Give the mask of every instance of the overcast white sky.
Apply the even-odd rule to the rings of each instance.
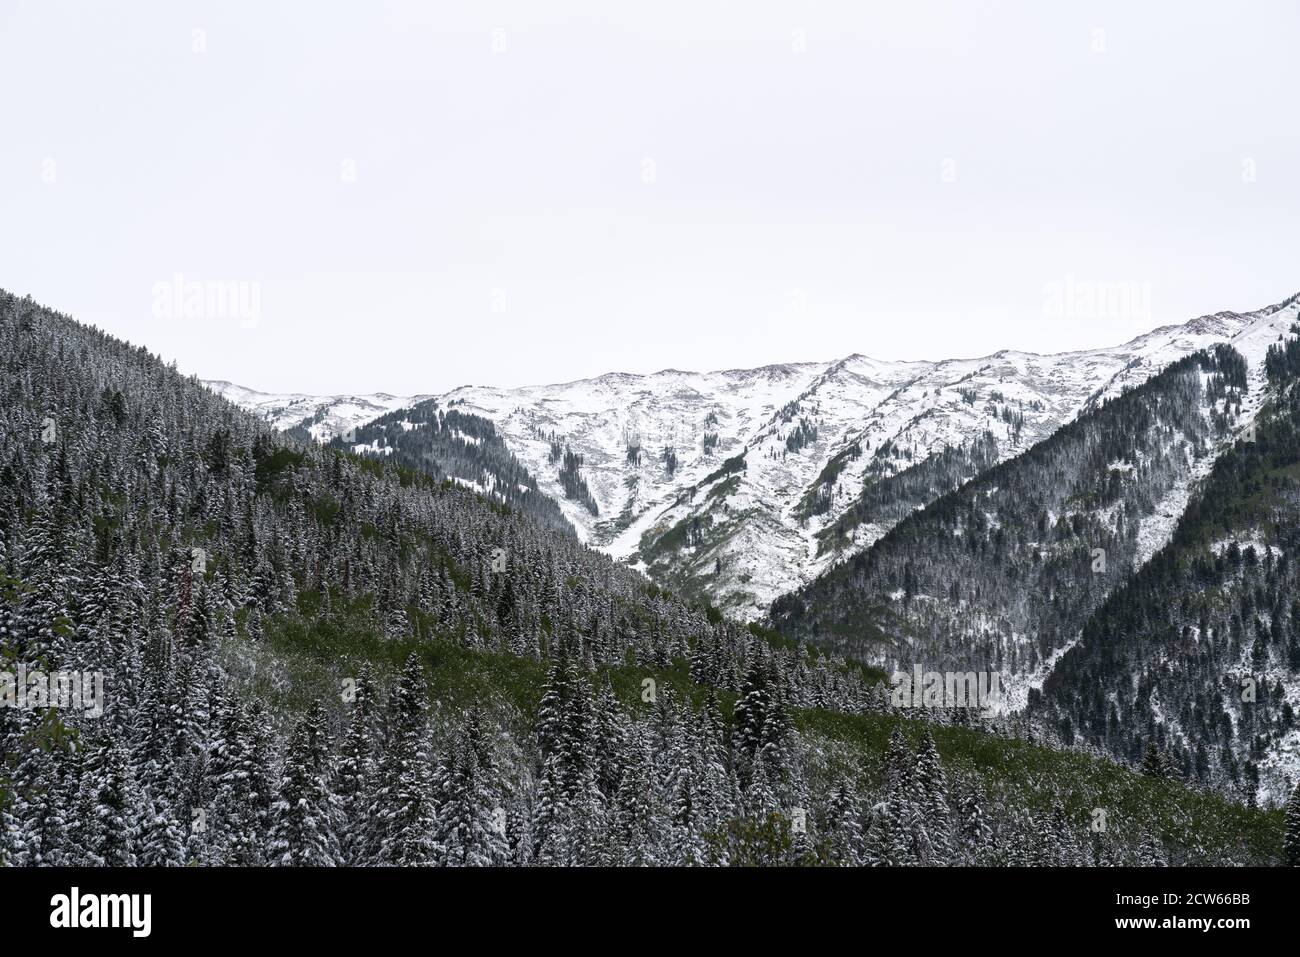
[[[1295,120],[1300,4],[1204,2],[621,2],[64,2],[0,0],[0,283],[176,360],[182,370],[266,390],[436,392],[464,383],[515,385],[622,371],[725,368],[862,353],[883,358],[940,358],[1014,347],[1043,351],[1116,343],[1156,325],[1226,308],[1258,308],[1300,290],[1300,130]],[[183,313],[155,288],[179,275],[187,282],[238,281],[260,297],[255,320]],[[1129,308],[1054,310],[1049,294],[1067,284],[1139,283]]]

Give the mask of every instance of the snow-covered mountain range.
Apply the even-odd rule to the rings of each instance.
[[[490,419],[510,450],[561,508],[583,539],[687,594],[699,594],[740,617],[759,618],[775,598],[815,578],[835,563],[870,546],[903,516],[876,503],[871,490],[912,479],[907,508],[918,508],[987,467],[1023,451],[1101,401],[1145,381],[1175,360],[1216,343],[1229,342],[1248,359],[1255,385],[1265,349],[1296,320],[1296,302],[1247,313],[1222,312],[1154,330],[1116,347],[1048,355],[1005,350],[981,358],[928,361],[882,361],[855,354],[839,360],[700,373],[669,370],[647,375],[615,373],[569,383],[512,388],[464,386],[440,396],[262,394],[227,382],[209,381],[208,387],[284,429],[301,427],[317,439],[330,439],[387,413],[435,397],[440,406]],[[581,473],[596,507],[566,497],[556,447],[581,455]],[[1153,529],[1149,547],[1157,547],[1168,529]],[[1170,501],[1170,527],[1179,507]]]

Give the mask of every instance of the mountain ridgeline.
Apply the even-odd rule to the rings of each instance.
[[[30,301],[0,293],[0,677],[0,863],[11,865],[905,864],[1276,863],[1282,844],[1281,815],[1135,773],[1081,751],[1050,750],[1031,724],[985,715],[905,712],[892,707],[875,671],[680,600],[539,516],[436,478],[384,455],[363,456],[287,437],[147,353]],[[427,431],[430,444],[407,450],[453,475],[483,462],[461,447],[493,444],[473,421],[432,406],[419,428],[388,422],[369,444]],[[1227,356],[1199,360],[1207,385],[1168,392],[1186,403],[1232,393]],[[1095,807],[1111,809],[1104,834],[1090,827]],[[491,475],[521,479],[499,458]]]

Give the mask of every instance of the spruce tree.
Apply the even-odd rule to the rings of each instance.
[[[925,727],[913,777],[913,785],[916,805],[919,809],[919,823],[924,829],[925,835],[932,857],[925,863],[950,864],[954,862],[951,813],[948,797],[947,781],[931,729]]]
[[[436,823],[431,784],[431,770],[427,738],[427,686],[419,657],[413,652],[408,658],[390,706],[389,740],[377,771],[383,784],[377,798],[377,821],[380,827],[378,863],[400,866],[435,864],[440,853],[435,838]]]
[[[505,812],[502,798],[495,779],[495,768],[483,735],[481,714],[475,708],[466,715],[435,775],[434,790],[437,796],[438,841],[446,863],[455,866],[491,866],[505,863],[508,853]]]
[[[864,840],[860,820],[860,808],[856,792],[851,783],[846,777],[842,777],[833,792],[826,810],[826,830],[831,861],[842,866],[857,866],[863,862]]]
[[[104,759],[98,768],[98,782],[90,781],[89,790],[92,797],[92,820],[88,822],[85,835],[87,841],[85,849],[90,861],[97,866],[112,867],[132,867],[136,865],[140,834],[138,795],[127,761],[126,751],[121,745],[107,744],[104,748]]]
[[[319,726],[320,714],[312,714],[300,720],[293,731],[281,776],[277,798],[271,807],[267,858],[270,863],[282,866],[307,866],[328,867],[338,864],[340,854],[334,826],[336,818],[328,782],[327,747]]]
[[[375,723],[374,681],[370,666],[366,665],[359,672],[351,699],[346,731],[334,773],[334,790],[337,801],[338,822],[336,829],[339,839],[342,862],[352,866],[374,863],[379,849],[372,824],[377,810]]]

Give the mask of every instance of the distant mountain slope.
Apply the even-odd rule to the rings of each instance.
[[[887,362],[856,355],[835,361],[702,373],[667,370],[647,376],[615,373],[577,382],[506,389],[467,385],[438,398],[443,405],[490,419],[506,445],[587,542],[648,571],[654,579],[750,619],[762,616],[775,598],[804,584],[877,540],[902,518],[989,467],[1022,452],[1071,420],[1192,352],[1282,323],[1289,304],[1249,313],[1224,312],[1152,331],[1121,346],[1046,356],[1008,350],[972,360]],[[306,408],[326,407],[314,434],[328,437],[330,416],[354,424],[354,400],[322,397],[314,401],[243,399],[227,388],[230,398],[282,422]]]
[[[1128,759],[1137,759],[1148,741],[1170,750],[1187,776],[1206,782],[1237,787],[1247,794],[1284,795],[1300,773],[1300,732],[1296,727],[1296,709],[1300,707],[1300,384],[1300,324],[1286,341],[1273,344],[1265,361],[1272,394],[1250,431],[1220,458],[1176,526],[1171,541],[1087,620],[1078,643],[1062,658],[1030,703],[1034,711],[1055,720],[1067,740],[1079,736]]]
[[[1183,358],[1148,382],[1090,411],[1021,455],[991,469],[903,520],[868,550],[773,604],[771,617],[776,627],[896,669],[976,670],[1023,676],[1035,673],[1073,640],[1090,611],[1142,561],[1144,525],[1217,445],[1237,429],[1247,382],[1245,360],[1228,346]]]
[[[449,480],[532,516],[543,524],[575,536],[574,528],[565,518],[557,502],[539,491],[537,482],[509,450],[489,420],[451,408],[442,408],[439,400],[431,399],[409,408],[391,412],[331,440],[330,446],[366,456],[389,458],[393,463],[417,469],[437,478]]]

